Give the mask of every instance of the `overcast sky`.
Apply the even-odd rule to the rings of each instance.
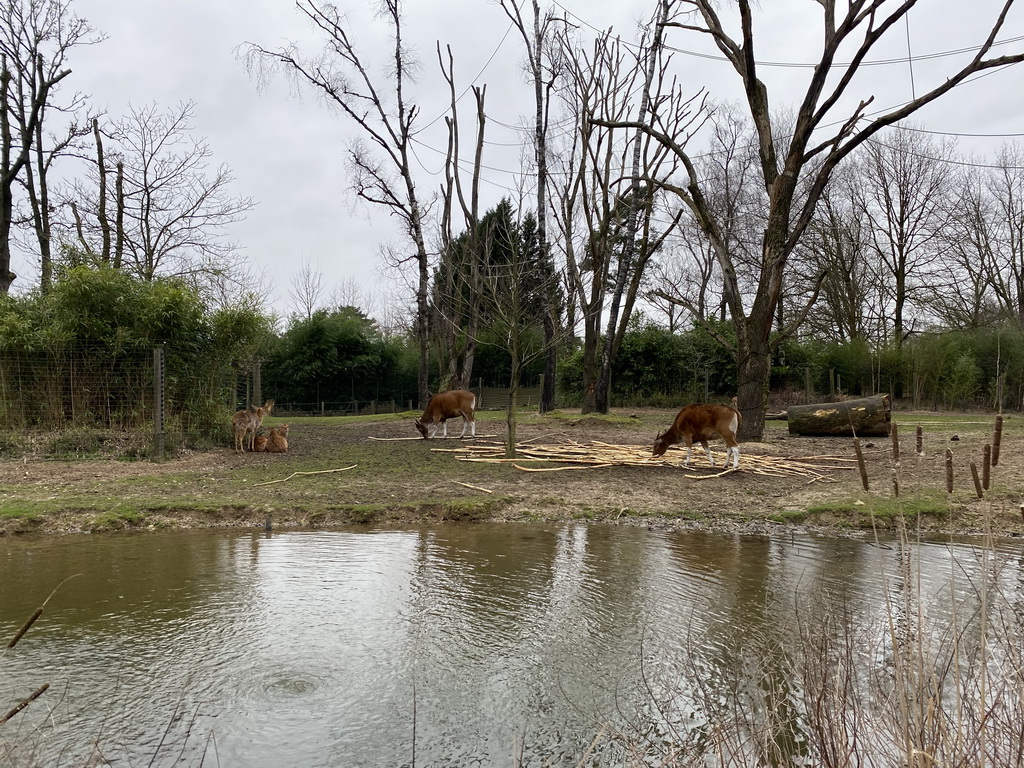
[[[230,165],[236,179],[232,193],[253,198],[257,206],[230,233],[246,257],[267,275],[271,305],[284,315],[290,310],[288,293],[293,276],[306,261],[323,274],[326,288],[354,278],[367,294],[382,291],[380,246],[402,241],[396,222],[354,202],[346,176],[344,149],[355,133],[352,125],[324,108],[314,97],[293,95],[282,81],[261,92],[238,59],[237,48],[248,41],[272,49],[294,40],[313,53],[321,43],[290,0],[73,0],[73,8],[108,39],[72,53],[73,86],[113,119],[124,114],[129,105],[195,103],[194,134],[207,139],[214,163]],[[484,192],[490,206],[515,185],[522,134],[515,130],[531,112],[531,93],[521,73],[523,44],[494,0],[406,0],[406,39],[422,64],[411,97],[421,108],[423,130],[416,152],[422,190],[437,189],[446,139],[442,119],[449,98],[435,60],[436,41],[451,45],[456,62],[458,88],[486,83],[489,118]],[[900,58],[904,61],[867,67],[852,94],[858,99],[874,96],[873,110],[900,104],[941,81],[970,54],[935,56],[980,44],[1002,0],[922,0],[910,18],[909,29],[900,25],[870,57],[874,61]],[[1024,134],[1024,70],[1017,67],[981,77],[918,114],[914,123],[936,131],[985,135],[959,138],[960,147],[984,160],[1011,134]],[[815,61],[822,7],[812,0],[763,0],[756,57],[763,62],[795,64]],[[708,89],[713,99],[731,102],[739,97],[735,75],[724,61],[696,54],[715,54],[707,40],[677,30],[669,33],[668,44],[683,50],[675,57],[683,82]],[[583,31],[613,27],[626,40],[636,40],[636,22],[652,12],[654,0],[559,0],[554,10],[568,12]],[[372,18],[370,0],[352,0],[337,6],[350,11],[355,39],[370,56],[388,52],[387,30]],[[790,106],[802,93],[810,70],[792,66],[762,67],[774,108]],[[1024,36],[1024,9],[1013,9],[1001,41]],[[15,260],[14,271],[30,280],[36,269]],[[997,48],[1001,54],[1024,49],[1024,39]],[[908,47],[916,59],[912,71],[906,60]],[[731,0],[724,0],[721,13],[731,12]]]

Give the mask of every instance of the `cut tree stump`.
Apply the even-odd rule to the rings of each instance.
[[[789,434],[811,436],[885,436],[890,433],[891,413],[890,398],[886,393],[874,396],[837,402],[789,406],[787,410]]]

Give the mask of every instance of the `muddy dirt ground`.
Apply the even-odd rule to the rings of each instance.
[[[739,471],[717,477],[698,448],[689,468],[682,467],[683,450],[669,451],[675,466],[619,466],[548,472],[524,472],[508,464],[466,464],[450,451],[470,441],[401,439],[415,436],[410,419],[392,418],[376,421],[295,419],[287,455],[237,454],[229,447],[184,455],[165,462],[16,460],[0,462],[0,521],[5,510],[37,510],[32,525],[6,524],[6,531],[86,530],[104,504],[145,511],[141,518],[146,525],[258,525],[270,515],[281,525],[329,525],[355,522],[400,523],[440,520],[584,519],[653,526],[778,531],[780,526],[841,532],[892,526],[899,517],[932,532],[978,533],[990,529],[1000,535],[1024,536],[1024,420],[1006,417],[998,465],[992,468],[990,489],[978,500],[970,467],[973,461],[982,472],[983,447],[992,440],[992,414],[893,414],[901,435],[901,461],[894,465],[889,437],[862,438],[870,488],[866,492],[854,462],[814,475],[765,475],[742,460]],[[605,443],[636,446],[646,452],[657,432],[670,424],[675,411],[620,411],[613,420],[568,413],[526,418],[518,425],[517,440],[534,444]],[[855,457],[850,438],[789,436],[785,422],[768,421],[763,442],[741,444],[743,457]],[[476,443],[504,441],[507,429],[499,414],[480,418]],[[946,448],[954,457],[954,493],[946,493]],[[915,454],[914,428],[923,425],[924,453]],[[720,460],[725,454],[721,441],[711,445]],[[455,419],[448,431],[457,435],[462,428]],[[346,472],[325,472],[351,466]]]

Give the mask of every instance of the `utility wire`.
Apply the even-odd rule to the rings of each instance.
[[[913,61],[921,61],[970,53],[980,50],[981,46],[972,46],[956,49],[951,49],[913,57]],[[665,50],[693,57],[719,61],[729,61],[725,56],[718,54],[709,54],[665,45]],[[759,66],[786,68],[816,68],[818,64],[811,63],[756,60],[755,64]],[[907,63],[911,59],[904,57],[873,60],[861,62],[858,67],[893,65]],[[597,27],[567,8],[556,0],[552,0],[553,4],[593,31],[603,34],[607,31]],[[993,47],[1010,44],[1024,40],[1024,36],[1017,36],[993,43]],[[834,62],[830,68],[848,68],[852,62]],[[624,45],[639,50],[643,47],[634,42],[623,41]]]

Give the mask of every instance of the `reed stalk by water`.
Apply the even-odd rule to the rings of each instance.
[[[782,643],[780,638],[746,638],[741,645],[726,648],[710,633],[688,633],[682,654],[669,665],[649,648],[644,651],[643,702],[627,726],[609,734],[606,746],[621,753],[625,766],[752,768],[811,765],[826,768],[867,768],[959,766],[978,768],[1024,765],[1024,607],[1017,596],[1000,590],[1002,570],[1016,566],[987,538],[979,544],[974,571],[955,559],[942,597],[950,608],[944,619],[930,615],[921,588],[921,568],[914,555],[915,535],[904,526],[891,546],[897,566],[883,586],[876,619],[854,614],[843,594],[797,596],[796,643]]]

